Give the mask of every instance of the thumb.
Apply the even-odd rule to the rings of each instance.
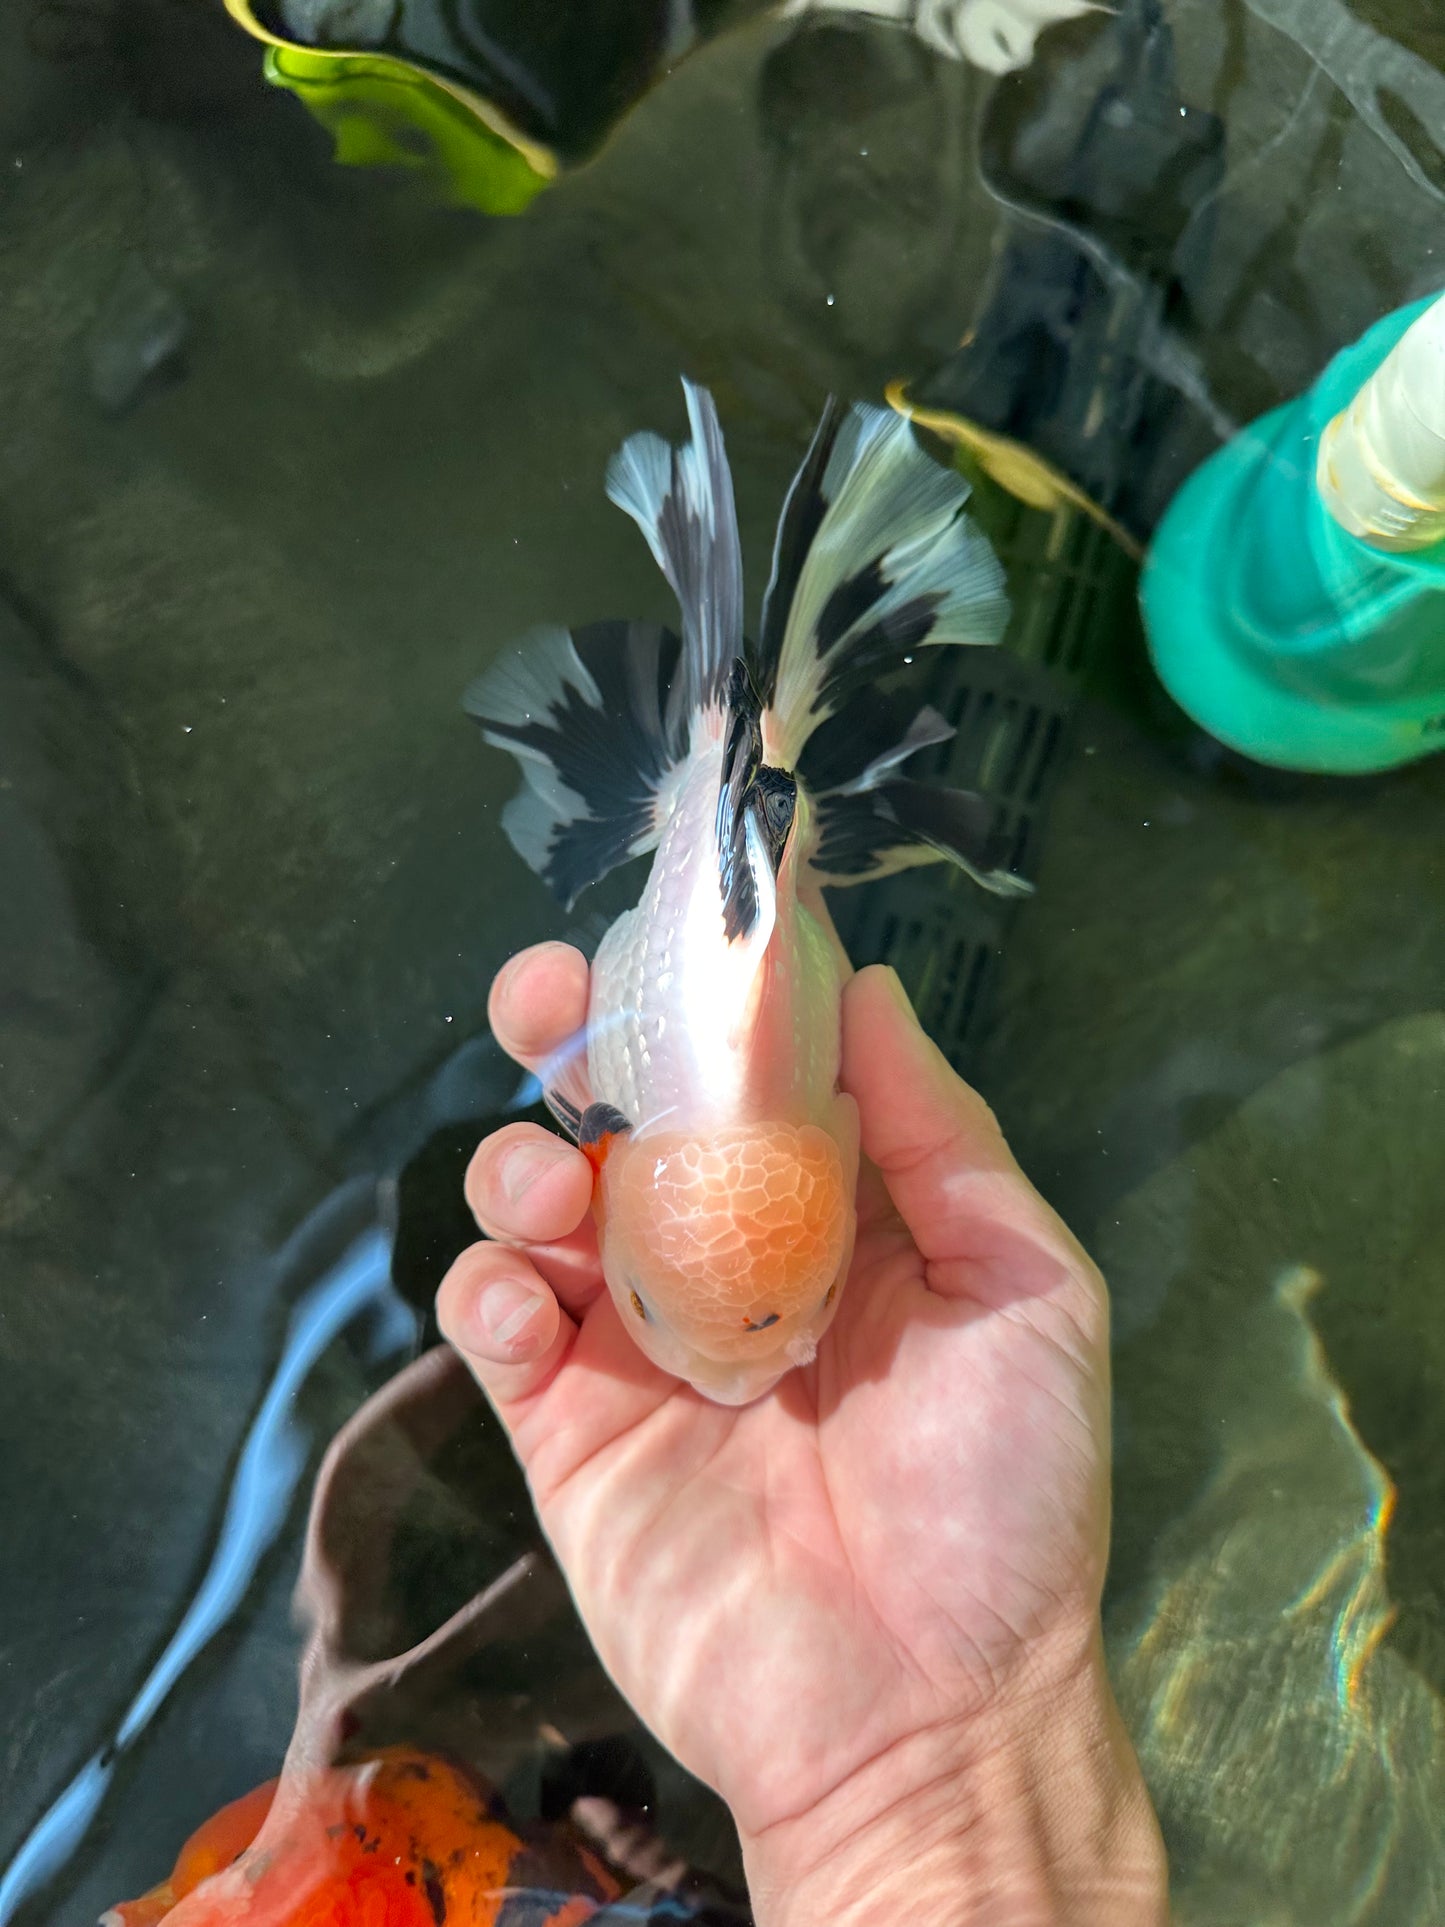
[[[1073,1257],[1077,1250],[1070,1234],[1020,1171],[987,1104],[955,1072],[919,1024],[898,976],[890,967],[874,966],[858,973],[844,989],[842,1083],[859,1104],[862,1150],[876,1167],[925,1260],[933,1264],[995,1258],[1022,1233]]]

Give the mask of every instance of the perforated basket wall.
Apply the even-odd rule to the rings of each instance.
[[[1072,507],[1050,512],[1027,508],[987,484],[988,530],[1008,572],[1013,617],[999,649],[941,649],[929,660],[928,697],[956,728],[955,738],[916,759],[919,777],[986,792],[1004,809],[1009,865],[1035,882],[1047,811],[1066,764],[1072,719],[1091,661],[1113,624],[1131,619],[1135,567],[1107,532]],[[1013,919],[1029,913],[1029,900],[1003,899],[983,891],[964,874],[943,863],[904,872],[874,885],[832,893],[831,906],[854,963],[888,962],[897,969],[925,1026],[957,1068],[966,1071],[986,1025],[993,978]]]

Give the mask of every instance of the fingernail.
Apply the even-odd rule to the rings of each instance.
[[[519,1145],[507,1152],[502,1161],[498,1175],[499,1182],[507,1201],[515,1205],[529,1188],[548,1170],[555,1167],[567,1154],[561,1146],[554,1147],[532,1143]]]
[[[539,1291],[515,1279],[495,1279],[482,1289],[475,1310],[475,1316],[490,1343],[519,1355],[534,1347],[541,1337],[541,1329],[529,1334],[526,1327],[537,1318],[545,1302]]]
[[[526,975],[539,957],[548,951],[566,951],[570,946],[554,939],[534,945],[507,960],[497,972],[493,980],[491,996],[499,1007],[509,1000],[519,976]]]

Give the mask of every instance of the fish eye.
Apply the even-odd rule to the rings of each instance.
[[[647,1320],[648,1314],[645,1306],[638,1292],[634,1289],[630,1291],[629,1297],[631,1308],[640,1319]]]

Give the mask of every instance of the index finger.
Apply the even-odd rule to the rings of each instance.
[[[572,946],[554,940],[523,950],[505,964],[494,979],[487,1006],[491,1032],[508,1055],[528,1069],[535,1069],[584,1027],[587,1016],[589,969],[585,956]]]

